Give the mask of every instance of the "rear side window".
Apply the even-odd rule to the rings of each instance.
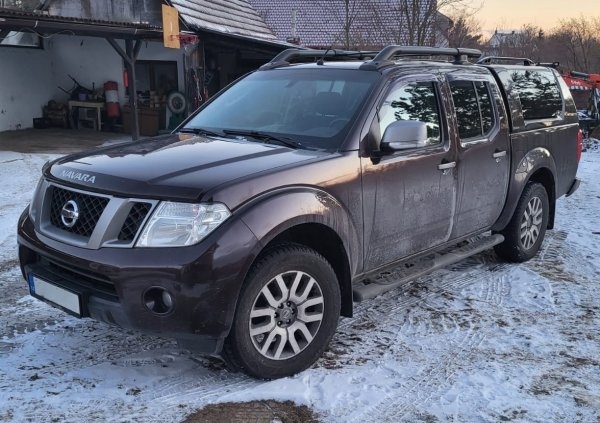
[[[495,122],[495,116],[490,93],[489,86],[486,82],[478,81],[451,81],[450,86],[457,117],[459,135],[462,140],[477,138],[481,138],[487,135],[493,127]]]
[[[510,73],[513,83],[512,87],[519,95],[525,120],[557,118],[563,110],[563,102],[555,76],[550,70],[515,70]]]

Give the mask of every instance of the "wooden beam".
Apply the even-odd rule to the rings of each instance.
[[[126,53],[129,58],[128,67],[129,91],[129,99],[133,115],[133,124],[132,137],[134,141],[139,139],[139,127],[138,104],[136,84],[136,79],[135,66],[137,54],[133,45],[133,41],[128,39],[129,40],[125,40],[126,48]],[[139,53],[139,47],[137,45],[141,43],[138,39],[136,42],[136,47]]]
[[[126,63],[130,63],[130,59],[127,54],[115,40],[111,38],[106,38],[107,41],[113,48],[123,59]]]
[[[138,139],[140,134],[139,127],[138,104],[137,98],[135,64],[137,56],[141,47],[141,40],[136,40],[135,46],[133,45],[133,41],[129,39],[125,39],[125,51],[113,38],[106,38],[107,41],[120,56],[122,57],[126,64],[128,76],[129,90],[129,103],[131,107],[133,124],[132,131],[132,138],[134,141]]]
[[[142,42],[141,40],[136,40],[136,42],[133,49],[133,54],[134,60],[137,60],[138,55],[141,48]]]

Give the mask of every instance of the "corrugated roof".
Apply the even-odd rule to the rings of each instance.
[[[348,17],[351,22],[350,27],[350,42],[354,48],[376,48],[395,43],[400,44],[406,44],[408,40],[405,25],[402,25],[399,0],[355,0],[347,2],[346,0],[248,0],[254,7],[279,39],[285,40],[292,37],[293,15],[296,10],[296,35],[299,39],[301,45],[311,47],[345,46],[346,36],[344,29],[347,21],[346,8],[346,2],[348,7]],[[421,2],[420,6],[424,11],[429,5],[430,0]]]
[[[171,4],[178,10],[182,19],[191,27],[196,29],[213,31],[264,40],[277,41],[277,37],[272,32],[255,9],[246,0],[171,0]]]
[[[51,15],[43,13],[39,13],[28,11],[12,9],[0,8],[0,17],[10,18],[11,17],[33,19],[41,21],[82,24],[89,24],[109,26],[129,28],[156,30],[162,30],[161,27],[146,23],[105,20],[94,19],[78,17],[72,17]]]

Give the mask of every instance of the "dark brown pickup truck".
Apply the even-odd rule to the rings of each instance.
[[[124,327],[172,336],[186,347],[223,356],[229,364],[259,378],[275,378],[300,372],[317,360],[334,334],[339,316],[352,316],[353,301],[362,301],[492,246],[507,261],[525,261],[536,254],[547,230],[553,228],[556,200],[577,190],[576,172],[582,148],[576,111],[568,89],[554,69],[524,61],[485,59],[475,64],[468,61],[481,55],[477,50],[390,46],[378,53],[287,50],[260,69],[240,79],[205,104],[173,134],[64,157],[46,165],[31,204],[18,221],[19,258],[32,295],[79,317],[89,317]]]

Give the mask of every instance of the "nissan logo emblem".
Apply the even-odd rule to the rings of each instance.
[[[76,223],[79,217],[79,208],[77,204],[74,200],[68,200],[63,206],[60,213],[61,220],[64,225],[69,228],[73,227]]]

